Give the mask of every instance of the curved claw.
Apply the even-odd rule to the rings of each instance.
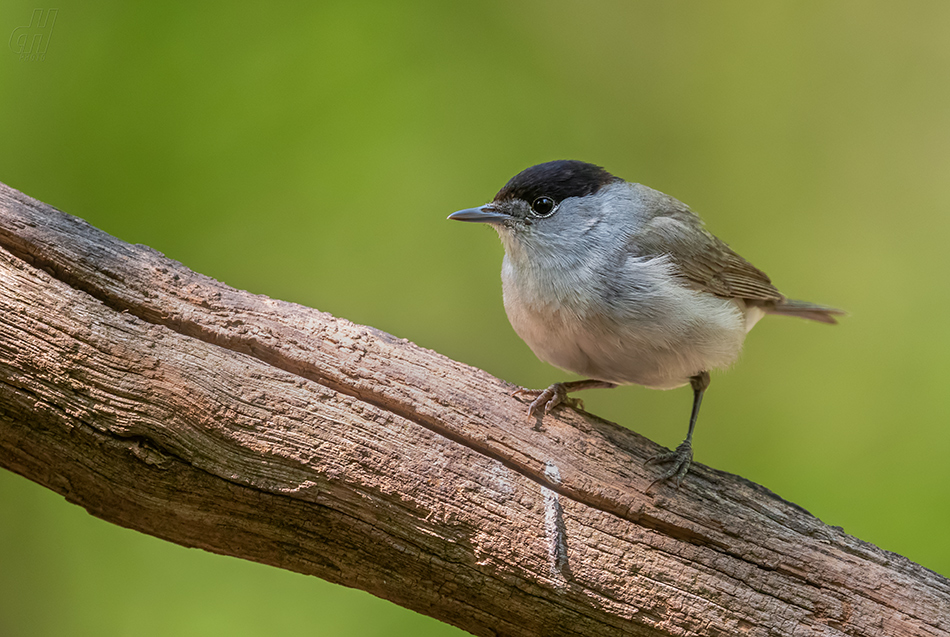
[[[665,471],[650,485],[649,490],[659,483],[672,480],[673,486],[678,490],[689,469],[692,461],[693,453],[690,440],[684,440],[674,451],[659,453],[647,460],[646,464],[654,463],[659,464],[672,463],[669,469]]]
[[[512,396],[521,395],[533,396],[534,400],[530,404],[528,408],[528,417],[537,415],[539,411],[543,410],[544,415],[548,414],[556,407],[561,404],[565,404],[576,409],[583,409],[583,403],[580,399],[569,397],[567,389],[563,383],[556,383],[543,390],[538,390],[522,388],[516,390],[511,394]]]

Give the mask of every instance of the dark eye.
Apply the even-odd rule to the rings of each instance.
[[[546,196],[541,196],[534,200],[531,206],[532,210],[537,216],[544,217],[549,215],[554,211],[555,205],[554,200]]]

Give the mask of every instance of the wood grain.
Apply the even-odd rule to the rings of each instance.
[[[634,433],[585,413],[566,409],[529,421],[510,384],[401,339],[318,311],[230,288],[142,246],[125,243],[0,183],[0,464],[62,494],[100,518],[175,542],[305,573],[364,590],[481,635],[947,635],[950,630],[950,581],[916,564],[825,525],[802,509],[739,477],[695,465],[679,492],[664,486],[646,493],[657,469],[642,463],[659,448]]]

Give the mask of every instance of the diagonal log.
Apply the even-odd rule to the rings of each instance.
[[[529,421],[510,384],[402,339],[312,309],[241,291],[189,270],[148,247],[126,243],[0,183],[0,464],[59,493],[100,518],[178,543],[301,572],[364,590],[480,635],[950,635],[950,581],[902,557],[851,537],[752,482],[696,464],[679,492],[664,487],[647,492],[656,471],[643,463],[658,447],[636,434],[585,413],[562,409],[541,420]]]

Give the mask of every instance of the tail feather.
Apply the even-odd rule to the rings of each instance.
[[[843,310],[798,300],[789,299],[785,299],[775,304],[763,307],[767,313],[803,318],[830,324],[837,324],[835,316],[847,314]]]

